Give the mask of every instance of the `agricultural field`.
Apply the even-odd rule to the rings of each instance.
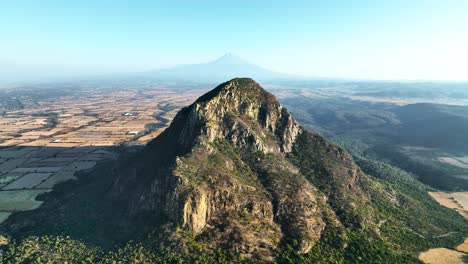
[[[430,195],[440,204],[444,206],[452,209],[456,211],[466,218],[468,219],[468,192],[429,192]]]
[[[50,191],[56,184],[69,180],[76,179],[76,172],[90,170],[101,161],[117,158],[120,147],[142,146],[162,132],[180,108],[191,103],[203,91],[196,89],[188,90],[183,93],[161,86],[139,88],[96,89],[85,86],[65,91],[38,87],[37,91],[32,89],[15,91],[15,101],[19,107],[0,107],[0,223],[7,219],[12,212],[37,208],[42,203],[35,199],[39,194]]]
[[[423,262],[427,264],[452,264],[465,263],[462,258],[466,258],[468,254],[468,238],[466,238],[463,244],[458,245],[455,249],[439,248],[433,248],[421,253],[418,258]],[[434,198],[438,203],[446,207],[453,209],[459,213],[467,219],[468,219],[468,192],[455,192],[451,193],[443,192],[429,192],[430,196]]]
[[[458,251],[444,248],[434,248],[420,254],[419,258],[423,263],[428,264],[462,264],[464,263],[463,258],[466,254]]]

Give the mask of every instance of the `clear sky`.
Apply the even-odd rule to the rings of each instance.
[[[0,81],[110,73],[154,69],[182,64],[203,62],[213,60],[227,52],[231,52],[261,66],[281,72],[320,77],[368,78],[373,79],[401,79],[468,80],[468,0],[446,0],[332,1],[257,0],[215,1],[175,0],[165,1],[149,0],[145,1],[91,0],[66,1],[62,0],[6,0],[0,2]]]

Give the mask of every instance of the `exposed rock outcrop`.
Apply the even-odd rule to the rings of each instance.
[[[300,126],[286,109],[282,107],[273,95],[267,92],[255,82],[249,79],[235,79],[219,86],[199,99],[192,105],[185,109],[180,116],[176,117],[175,122],[183,122],[183,126],[179,128],[178,142],[185,147],[191,147],[194,139],[201,135],[205,137],[211,142],[220,138],[229,140],[237,147],[253,146],[258,150],[265,153],[269,152],[280,153],[290,152],[295,139],[301,130]]]

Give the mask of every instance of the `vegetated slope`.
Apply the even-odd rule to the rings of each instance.
[[[390,141],[386,142],[382,141],[381,144],[376,144],[368,151],[383,159],[386,159],[404,169],[417,175],[420,180],[438,189],[455,191],[468,189],[468,180],[456,177],[458,174],[463,175],[467,171],[454,167],[441,165],[437,162],[429,162],[432,160],[418,158],[413,152],[407,153],[398,146],[420,146],[428,148],[433,148],[432,154],[447,152],[453,155],[463,155],[468,152],[468,111],[468,107],[464,106],[454,106],[431,104],[414,104],[406,106],[398,107],[392,110],[401,122],[399,126],[389,127],[386,129],[393,132],[387,134]],[[431,157],[433,161],[436,158]]]
[[[464,106],[454,106],[431,104],[414,104],[395,109],[394,111],[402,123],[398,130],[397,139],[406,144],[410,143],[417,145],[431,147],[435,147],[447,150],[464,151],[468,150],[468,107]]]
[[[424,103],[418,103],[401,106],[385,103],[373,103],[350,100],[339,98],[299,98],[291,97],[283,100],[284,104],[291,107],[291,111],[297,115],[297,119],[305,125],[315,127],[328,136],[351,133],[363,136],[381,137],[395,144],[404,144],[439,149],[450,152],[465,152],[468,148],[468,136],[466,132],[468,128],[468,106],[462,106],[444,105]]]
[[[455,177],[458,175],[463,175],[467,172],[457,168],[444,166],[434,161],[437,155],[465,155],[468,151],[468,132],[468,107],[419,103],[403,106],[384,103],[373,103],[335,98],[297,98],[291,97],[283,100],[283,102],[303,125],[314,129],[334,141],[357,150],[362,153],[379,160],[388,160],[394,165],[415,174],[421,181],[435,188],[452,191],[468,189],[468,180]],[[420,148],[419,152],[406,150],[407,146]],[[421,150],[427,148],[426,152]]]
[[[284,262],[314,261],[328,263],[356,262],[379,263],[416,262],[418,252],[432,246],[452,246],[460,242],[467,231],[467,222],[460,216],[428,199],[424,186],[416,182],[409,176],[389,166],[361,160],[364,169],[374,177],[366,175],[344,149],[301,127],[284,107],[272,96],[251,79],[234,79],[219,86],[179,112],[168,129],[146,146],[143,151],[112,166],[103,166],[76,186],[65,186],[49,195],[42,209],[21,213],[7,221],[5,230],[22,237],[35,234],[45,235],[50,228],[52,234],[71,235],[75,238],[101,243],[107,238],[133,239],[145,242],[145,246],[133,245],[106,254],[94,248],[92,256],[84,249],[74,253],[73,259],[88,258],[103,262],[121,258],[152,262],[177,260],[219,262],[229,261]],[[13,246],[6,258],[11,260],[29,246],[35,248],[33,257],[53,258],[49,253],[60,250],[54,245],[56,237],[46,239],[31,237],[18,246]],[[82,244],[72,240],[67,245],[82,248]],[[437,236],[454,231],[454,236]],[[85,224],[79,222],[81,216]]]

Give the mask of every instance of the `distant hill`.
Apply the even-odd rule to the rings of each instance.
[[[198,81],[215,82],[220,82],[224,80],[239,77],[253,77],[259,80],[273,80],[290,78],[293,76],[272,71],[256,65],[249,62],[231,53],[228,53],[213,61],[205,63],[181,65],[172,68],[155,70],[140,73],[142,76],[161,79]]]

